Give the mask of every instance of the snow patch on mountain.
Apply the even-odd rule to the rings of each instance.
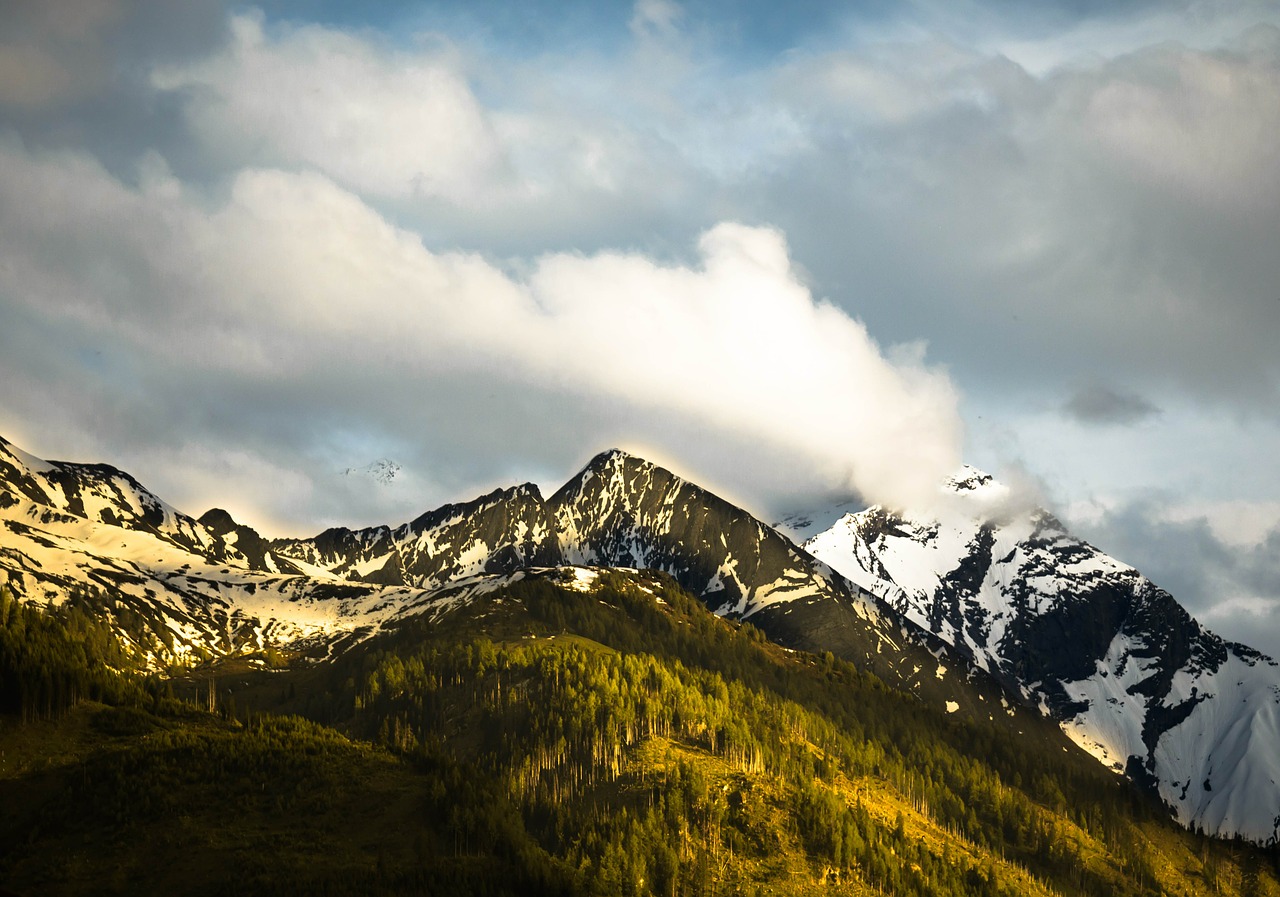
[[[395,461],[383,458],[374,461],[362,467],[352,467],[342,470],[342,476],[367,478],[381,485],[390,485],[396,478],[401,471],[401,466]]]
[[[960,652],[1060,723],[1067,735],[1101,762],[1154,788],[1184,823],[1218,834],[1274,843],[1280,835],[1280,712],[1280,669],[1274,660],[1205,631],[1168,595],[1132,568],[1071,536],[1054,516],[1041,509],[1019,509],[1008,490],[988,475],[968,467],[946,483],[930,516],[910,518],[879,507],[845,515],[802,547]]]
[[[771,524],[774,529],[791,539],[795,544],[800,545],[810,538],[827,530],[845,515],[858,512],[866,507],[865,503],[855,499],[849,499],[814,509],[789,513]]]

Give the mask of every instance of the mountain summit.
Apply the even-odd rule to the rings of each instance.
[[[1280,834],[1280,671],[1275,660],[1204,630],[1171,596],[1133,569],[1069,534],[1059,520],[1043,509],[1009,513],[996,523],[974,509],[998,506],[1007,491],[990,476],[968,467],[945,485],[945,492],[971,501],[943,501],[944,512],[930,519],[908,518],[877,506],[845,517],[802,543],[808,551],[971,659],[973,664],[1058,722],[1072,739],[1106,765],[1154,788],[1184,823],[1224,835],[1238,834],[1273,843]]]

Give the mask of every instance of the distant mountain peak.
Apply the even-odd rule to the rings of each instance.
[[[644,466],[654,466],[647,460],[623,449],[614,447],[598,453],[592,458],[584,468],[584,472],[590,470],[612,469],[621,466],[639,465]]]
[[[28,472],[35,473],[48,472],[54,468],[54,464],[31,455],[12,443],[0,436],[0,452],[21,464]]]
[[[342,471],[342,475],[350,477],[356,476],[365,477],[383,485],[391,484],[402,470],[401,465],[391,459],[383,458],[374,461],[362,467],[349,467]]]
[[[971,492],[996,483],[995,478],[990,474],[968,464],[962,465],[959,470],[945,481],[944,488],[957,492]]]
[[[656,475],[675,486],[685,482],[673,473],[638,456],[619,448],[611,448],[594,455],[590,461],[556,491],[550,499],[551,504],[563,504],[569,496],[577,494],[590,487],[595,492],[599,488],[592,483],[598,480],[609,483],[608,493],[628,490],[634,487],[637,477],[644,478]]]
[[[198,518],[198,522],[216,534],[223,534],[233,531],[240,525],[229,512],[221,508],[211,508]]]

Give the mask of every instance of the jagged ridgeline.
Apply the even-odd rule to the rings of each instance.
[[[0,781],[0,885],[16,893],[363,894],[1066,894],[1280,894],[1271,857],[1259,849],[1194,836],[1171,822],[1161,808],[1081,753],[936,709],[838,658],[783,650],[750,625],[716,617],[667,575],[570,569],[532,574],[429,619],[409,619],[323,664],[296,662],[274,671],[227,659],[169,681],[121,670],[97,701],[70,703],[21,726],[6,719],[0,737],[6,763]],[[57,612],[22,638],[58,646],[98,639],[76,618]],[[43,652],[13,653],[4,640],[6,671]]]
[[[745,511],[657,466],[616,450],[601,454],[548,500],[531,484],[500,490],[468,503],[446,505],[397,528],[331,529],[311,538],[267,540],[220,509],[193,520],[165,504],[127,475],[106,466],[40,461],[0,441],[0,521],[8,549],[0,558],[0,570],[18,597],[43,603],[80,588],[109,588],[116,605],[151,621],[138,646],[159,666],[285,643],[327,655],[407,616],[437,614],[454,601],[465,601],[527,568],[572,564],[651,569],[668,573],[719,614],[750,621],[780,644],[850,659],[896,686],[967,715],[999,715],[1002,691],[985,674],[945,676],[946,669],[962,670],[966,661],[944,644]]]
[[[1166,808],[1086,756],[1041,711],[1040,686],[958,636],[946,613],[921,614],[906,594],[849,566],[860,586],[750,514],[663,469],[618,451],[603,453],[548,499],[528,484],[435,510],[397,528],[331,529],[309,539],[266,539],[222,510],[188,518],[113,467],[41,461],[0,440],[0,583],[8,582],[0,668],[1,886],[24,893],[771,893],[1034,894],[1277,893],[1272,851],[1205,839],[1176,827]],[[972,604],[981,575],[954,582]],[[878,570],[903,577],[881,550]]]

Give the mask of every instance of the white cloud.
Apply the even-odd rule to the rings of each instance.
[[[358,191],[385,198],[442,197],[454,200],[471,199],[503,174],[503,158],[487,115],[448,53],[392,51],[361,38],[318,26],[303,26],[267,36],[260,13],[234,17],[231,43],[221,52],[204,60],[158,68],[151,78],[157,89],[183,93],[185,113],[203,145],[237,164],[313,168]]]
[[[1174,42],[1200,50],[1213,50],[1231,42],[1243,32],[1260,22],[1274,20],[1276,11],[1275,0],[1234,0],[1227,2],[1191,0],[1146,6],[1134,12],[1117,8],[1118,16],[1089,16],[1063,27],[1048,28],[1037,36],[1010,36],[998,27],[990,29],[992,36],[979,39],[978,43],[987,52],[1003,54],[1039,77],[1050,74],[1057,68],[1092,68],[1103,58],[1113,58],[1159,44]]]
[[[330,426],[340,432],[379,433],[405,443],[447,418],[453,436],[423,436],[437,444],[492,428],[474,404],[476,386],[552,402],[560,411],[532,425],[563,445],[582,418],[576,403],[635,409],[611,434],[619,441],[643,441],[680,458],[688,448],[671,438],[694,428],[712,448],[728,440],[744,450],[719,475],[736,494],[760,493],[743,471],[781,459],[772,481],[860,491],[874,500],[898,505],[926,493],[959,462],[960,428],[947,375],[925,366],[919,346],[884,355],[859,322],[814,296],[796,275],[780,232],[725,223],[703,234],[694,265],[662,264],[637,253],[553,254],[534,259],[527,275],[513,278],[476,254],[434,252],[323,175],[245,170],[222,205],[189,196],[150,158],[143,188],[130,189],[78,155],[41,160],[10,146],[0,157],[0,208],[42,208],[34,223],[17,210],[5,216],[3,300],[60,337],[62,355],[89,332],[108,363],[126,364],[144,385],[133,398],[74,364],[25,400],[37,408],[73,393],[82,404],[107,390],[121,407],[113,427],[121,439],[143,415],[180,445],[207,439],[230,448],[241,429],[254,441],[263,417],[282,437]],[[573,445],[561,464],[605,446]],[[473,463],[464,445],[459,456],[437,459],[443,466]],[[237,465],[246,477],[281,462]],[[317,458],[314,471],[330,470],[332,461]]]
[[[633,8],[633,13],[629,23],[629,27],[634,37],[641,40],[657,37],[667,37],[675,33],[677,24],[683,14],[682,8],[670,0],[637,0]]]
[[[1093,90],[1084,111],[1084,128],[1098,144],[1125,166],[1131,177],[1205,205],[1226,210],[1273,208],[1280,199],[1280,149],[1275,140],[1280,131],[1280,67],[1276,63],[1280,31],[1273,28],[1254,31],[1250,51],[1216,55],[1169,45],[1145,51],[1127,61],[1113,77]]]
[[[705,233],[700,242],[701,264],[696,268],[659,266],[639,256],[553,257],[541,261],[531,281],[534,294],[567,344],[556,346],[561,358],[548,367],[558,375],[613,391],[639,404],[677,409],[718,428],[794,450],[836,487],[850,488],[891,504],[909,503],[933,492],[933,484],[958,462],[960,432],[950,380],[907,353],[891,363],[879,350],[862,325],[828,303],[817,302],[794,274],[782,236],[775,231],[725,223]]]

